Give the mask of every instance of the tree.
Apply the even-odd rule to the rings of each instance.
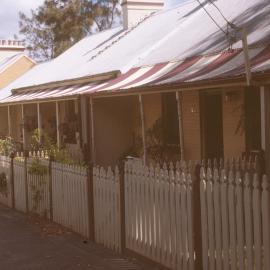
[[[45,0],[44,4],[36,9],[31,11],[31,15],[28,17],[24,14],[20,12],[20,22],[19,20],[20,34],[24,35],[24,40],[31,56],[38,60],[47,60],[57,56],[84,37],[96,31],[101,31],[112,27],[117,21],[120,15],[119,4],[119,0],[97,0],[93,1],[85,0]]]

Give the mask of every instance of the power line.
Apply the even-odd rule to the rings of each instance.
[[[199,4],[204,10],[210,18],[220,30],[221,31],[223,32],[226,37],[227,37],[227,34],[223,29],[216,21],[212,16],[207,10],[202,3],[198,0],[196,0]]]
[[[230,27],[234,29],[236,28],[236,26],[228,20],[221,10],[214,2],[216,0],[209,0],[213,6],[217,9],[220,14]]]

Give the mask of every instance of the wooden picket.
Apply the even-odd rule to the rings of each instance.
[[[270,245],[270,237],[269,220],[270,216],[269,193],[269,186],[267,178],[263,177],[262,185],[257,173],[244,172],[230,166],[229,169],[223,169],[219,170],[213,167],[201,167],[201,209],[203,261],[203,270],[213,269],[250,270],[269,269]]]
[[[26,187],[25,183],[26,179],[26,175],[25,170],[26,170],[25,165],[25,159],[23,158],[15,158],[14,161],[14,189],[15,205],[15,209],[20,210],[18,211],[26,212],[27,208],[26,195]]]
[[[131,250],[171,269],[194,269],[194,265],[193,220],[193,209],[192,178],[190,173],[185,173],[179,168],[175,168],[171,163],[168,167],[165,163],[160,169],[159,165],[155,166],[144,166],[139,162],[130,160],[125,163],[125,192],[126,206],[125,210],[126,224],[126,247]]]
[[[119,170],[116,166],[114,173],[110,167],[106,170],[102,167],[94,167],[93,172],[94,198],[95,238],[96,242],[102,244],[106,247],[118,252],[122,251],[121,250],[120,227],[120,193]]]

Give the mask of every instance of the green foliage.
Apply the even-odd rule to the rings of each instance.
[[[170,146],[164,142],[163,134],[163,130],[162,119],[160,118],[155,121],[152,127],[146,130],[146,145],[147,157],[150,162],[159,162],[179,160],[179,155],[180,151],[179,146]],[[143,153],[143,142],[141,136],[137,136],[135,140],[134,139],[134,144],[132,148],[128,152],[124,154],[124,157],[129,156],[142,157]]]
[[[16,148],[16,146],[12,138],[11,137],[7,137],[4,139],[0,139],[0,154],[3,155],[8,156],[13,152],[15,152]]]
[[[37,158],[35,159],[34,159],[32,163],[30,165],[28,169],[28,172],[30,175],[43,176],[48,174],[48,167],[40,163],[42,162]]]
[[[63,148],[59,149],[55,142],[49,137],[49,135],[42,130],[38,129],[36,129],[33,133],[32,137],[31,138],[31,150],[34,151],[46,151],[51,158],[53,158],[54,161],[66,164],[73,164],[75,163],[70,156],[66,149]]]
[[[0,193],[4,195],[5,196],[7,196],[8,192],[7,179],[6,175],[3,171],[1,174],[0,172]]]
[[[94,1],[84,0],[45,0],[43,4],[35,10],[32,10],[29,17],[22,13],[20,13],[20,20],[19,25],[20,29],[20,33],[24,36],[26,44],[31,56],[38,60],[45,60],[53,58],[57,56],[84,37],[96,30],[101,31],[110,28],[115,23],[116,19],[119,15],[119,0],[98,0]]]

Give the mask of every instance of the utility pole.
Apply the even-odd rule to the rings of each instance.
[[[229,35],[229,37],[233,43],[237,41],[238,39],[241,40],[242,44],[243,51],[244,57],[245,68],[246,80],[247,86],[250,86],[251,84],[251,77],[252,77],[250,61],[248,44],[247,35],[247,30],[245,26],[241,27],[238,27],[232,23],[228,22],[228,27],[229,27],[233,30],[233,34]]]
[[[241,33],[242,42],[243,50],[245,61],[245,69],[247,86],[250,86],[251,82],[251,69],[249,53],[247,37],[247,32],[245,27],[244,27],[240,29]]]

